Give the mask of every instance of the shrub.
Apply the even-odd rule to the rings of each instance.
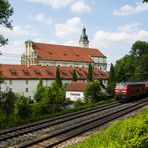
[[[16,112],[18,113],[16,113],[21,119],[25,119],[31,117],[32,111],[31,107],[29,101],[30,103],[30,99],[24,96],[18,96],[16,106]]]
[[[86,87],[86,88],[84,92],[84,96],[85,96],[84,102],[88,103],[91,102],[95,102],[100,100],[102,95],[100,85],[101,84],[97,81],[93,81],[95,82],[90,82]]]

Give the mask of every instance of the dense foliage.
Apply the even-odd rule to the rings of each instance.
[[[60,75],[60,71],[58,67],[56,70],[56,83],[60,88],[62,85],[62,81]]]
[[[108,86],[107,91],[108,93],[113,95],[114,91],[115,83],[116,83],[115,78],[115,73],[113,64],[111,63],[110,69],[110,73],[108,81]]]
[[[131,50],[129,54],[124,56],[124,57],[117,61],[114,67],[115,75],[116,82],[127,81],[139,81],[148,80],[148,47],[148,42],[142,41],[138,41],[134,43]]]
[[[92,81],[94,82],[89,82],[87,86],[86,87],[85,92],[84,90],[84,95],[85,97],[84,102],[95,102],[100,100],[102,95],[100,84],[100,82],[98,81]]]
[[[43,85],[43,81],[44,80],[40,79],[38,84],[37,87],[36,92],[35,90],[34,98],[36,102],[38,102],[42,101],[44,97],[45,87]]]
[[[11,26],[12,21],[9,20],[10,17],[13,13],[13,9],[9,3],[8,1],[4,0],[0,0],[0,25],[1,25],[8,28],[12,29],[12,24]],[[6,44],[7,44],[8,40],[7,38],[6,40],[2,34],[0,34],[0,46],[2,46]]]
[[[90,63],[88,67],[87,80],[88,82],[92,82],[94,78],[93,77],[93,67]]]
[[[80,144],[72,147],[79,148],[89,148],[94,147],[99,148],[97,147],[104,148],[143,148],[141,147],[146,148],[148,145],[148,109],[147,109],[140,114],[130,118],[119,121],[110,126],[103,131],[92,136],[84,141]]]
[[[73,70],[72,77],[72,81],[77,81],[77,75],[75,70]]]

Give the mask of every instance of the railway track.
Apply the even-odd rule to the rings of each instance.
[[[72,117],[71,115],[66,115],[63,117],[58,117],[62,122],[53,119],[49,122],[55,121],[54,122],[56,121],[56,125],[53,125],[54,123],[48,126],[48,128],[46,127],[47,132],[44,133],[46,134],[42,134],[36,133],[34,134],[41,135],[30,139],[32,140],[28,141],[18,142],[11,142],[10,138],[8,138],[8,136],[6,141],[1,140],[3,143],[3,147],[13,146],[18,147],[52,147],[65,141],[76,136],[89,130],[99,126],[112,120],[139,108],[147,104],[148,104],[148,98],[147,98],[134,102],[126,104],[115,103],[100,107],[100,109],[97,107],[83,111],[82,111],[77,114],[78,113],[73,113]],[[17,136],[13,136],[15,137],[11,140],[15,140],[18,138],[16,137],[21,137],[21,135]],[[9,132],[7,132],[7,135],[9,135]],[[32,130],[31,132],[27,133],[31,134]],[[41,124],[37,124],[38,126]],[[64,119],[67,118],[68,120]],[[39,132],[39,129],[35,129],[38,130]],[[1,134],[2,136],[2,131]]]
[[[2,144],[2,142],[10,139],[11,140],[13,138],[21,136],[25,134],[31,133],[36,131],[41,130],[48,127],[61,123],[67,122],[67,121],[79,118],[85,116],[89,114],[92,114],[96,112],[111,108],[115,106],[117,106],[121,103],[115,102],[114,103],[110,103],[105,105],[97,106],[99,107],[94,107],[90,109],[83,110],[78,112],[70,113],[69,114],[58,117],[51,119],[44,120],[29,124],[28,124],[14,128],[8,129],[9,130],[0,131],[0,141]],[[1,148],[1,145],[0,146]]]

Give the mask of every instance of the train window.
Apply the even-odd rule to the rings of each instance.
[[[124,83],[118,83],[116,86],[116,88],[126,88],[126,84]]]

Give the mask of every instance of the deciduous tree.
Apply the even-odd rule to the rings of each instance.
[[[102,95],[100,85],[101,84],[97,81],[92,81],[94,82],[89,82],[85,89],[84,94],[85,98],[85,102],[88,102],[86,103],[90,102],[94,102],[99,101],[99,100]]]
[[[0,0],[0,25],[1,25],[7,28],[12,29],[12,24],[11,26],[12,21],[8,19],[10,18],[10,17],[13,13],[13,9],[8,1],[9,0]],[[7,44],[8,40],[9,39],[6,39],[1,33],[0,36],[0,46],[2,46],[6,44]]]
[[[34,98],[36,102],[39,102],[43,100],[45,91],[45,86],[44,88],[42,79],[40,79],[38,84],[37,87],[36,92],[35,90]]]

